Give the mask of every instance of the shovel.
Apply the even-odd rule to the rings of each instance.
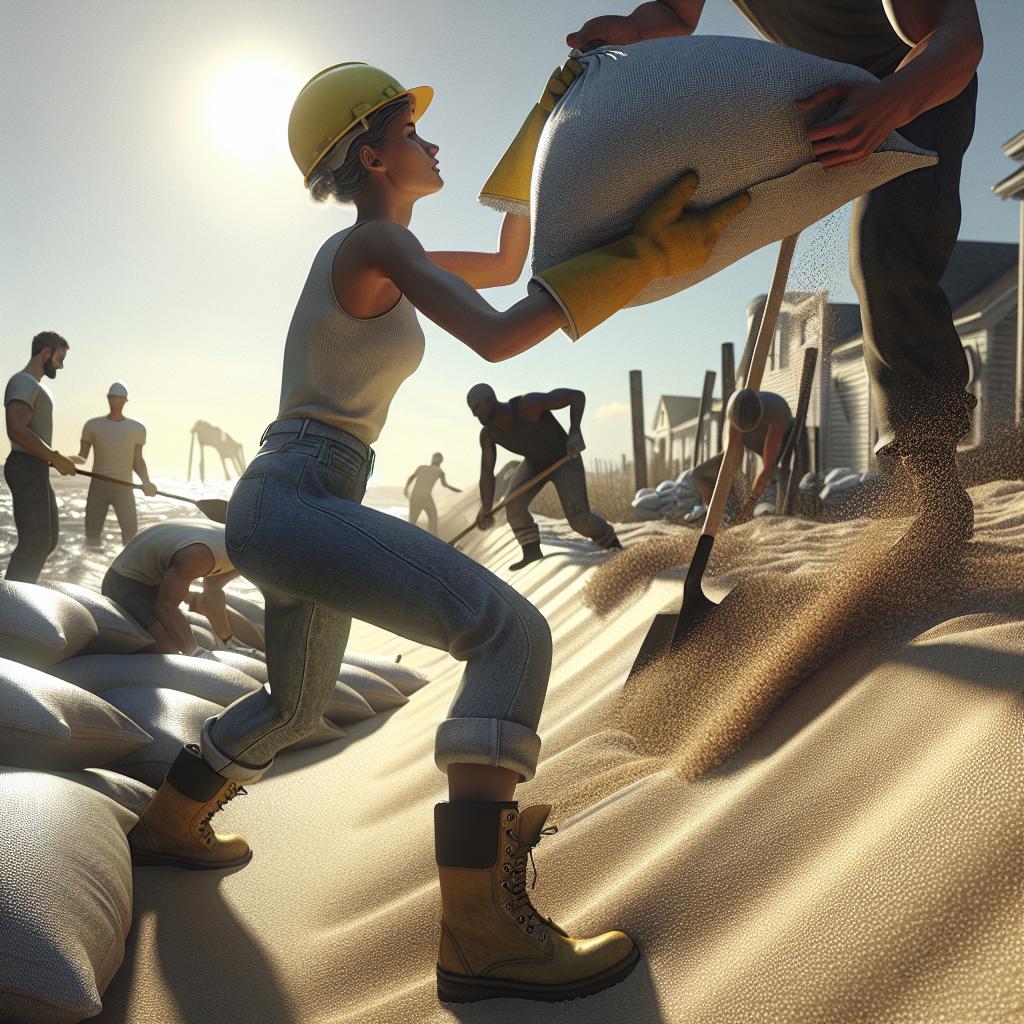
[[[566,454],[516,489],[490,510],[490,515],[500,510],[527,492],[554,473],[559,468],[578,456]],[[448,542],[452,546],[478,527],[475,520],[472,524],[464,529]]]
[[[226,523],[226,518],[228,502],[223,499],[196,499],[157,490],[156,494],[165,497],[195,505],[206,517],[215,522],[222,524]],[[106,482],[142,490],[142,485],[83,470],[77,470],[76,474]]]
[[[743,456],[742,434],[729,420],[727,409],[726,420],[728,427],[727,443],[701,533],[684,582],[682,603],[678,613],[667,612],[656,615],[626,680],[627,684],[639,670],[671,648],[677,647],[718,604],[704,593],[702,584],[704,575],[734,478]],[[786,237],[781,243],[771,284],[743,386],[757,390],[760,385],[786,286],[793,255],[799,233]]]

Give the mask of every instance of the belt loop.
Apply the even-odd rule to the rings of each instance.
[[[301,440],[304,436],[310,423],[309,418],[303,419],[301,427],[296,440]]]
[[[262,434],[260,438],[260,446],[262,446],[266,441],[274,424],[272,421],[265,429]]]
[[[368,449],[369,455],[368,465],[369,465],[367,477],[369,479],[373,474],[375,463],[375,450],[371,447]]]

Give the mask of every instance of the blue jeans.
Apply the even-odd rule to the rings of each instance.
[[[227,550],[238,570],[260,588],[265,598],[266,647],[270,686],[240,700],[206,723],[202,739],[203,757],[220,774],[242,781],[258,777],[278,751],[314,729],[337,679],[353,616],[411,640],[445,651],[468,664],[448,718],[437,728],[435,760],[443,771],[451,764],[472,763],[509,768],[525,780],[534,775],[541,742],[537,730],[550,671],[551,643],[547,622],[531,603],[484,568],[425,531],[399,519],[361,505],[372,460],[370,449],[347,433],[312,420],[283,420],[270,426],[263,447],[236,486],[229,505],[226,527]]]

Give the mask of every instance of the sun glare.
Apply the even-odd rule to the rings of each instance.
[[[221,71],[214,80],[210,89],[208,103],[209,119],[212,130],[223,146],[235,155],[250,157],[268,157],[287,147],[287,121],[292,103],[302,83],[297,75],[285,68],[268,60],[253,59],[235,64]]]

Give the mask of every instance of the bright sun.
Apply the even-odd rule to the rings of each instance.
[[[234,154],[249,157],[267,157],[287,147],[287,121],[291,106],[302,83],[293,72],[269,60],[251,59],[231,66],[220,72],[213,81],[209,95],[209,120],[215,135],[224,146]]]

